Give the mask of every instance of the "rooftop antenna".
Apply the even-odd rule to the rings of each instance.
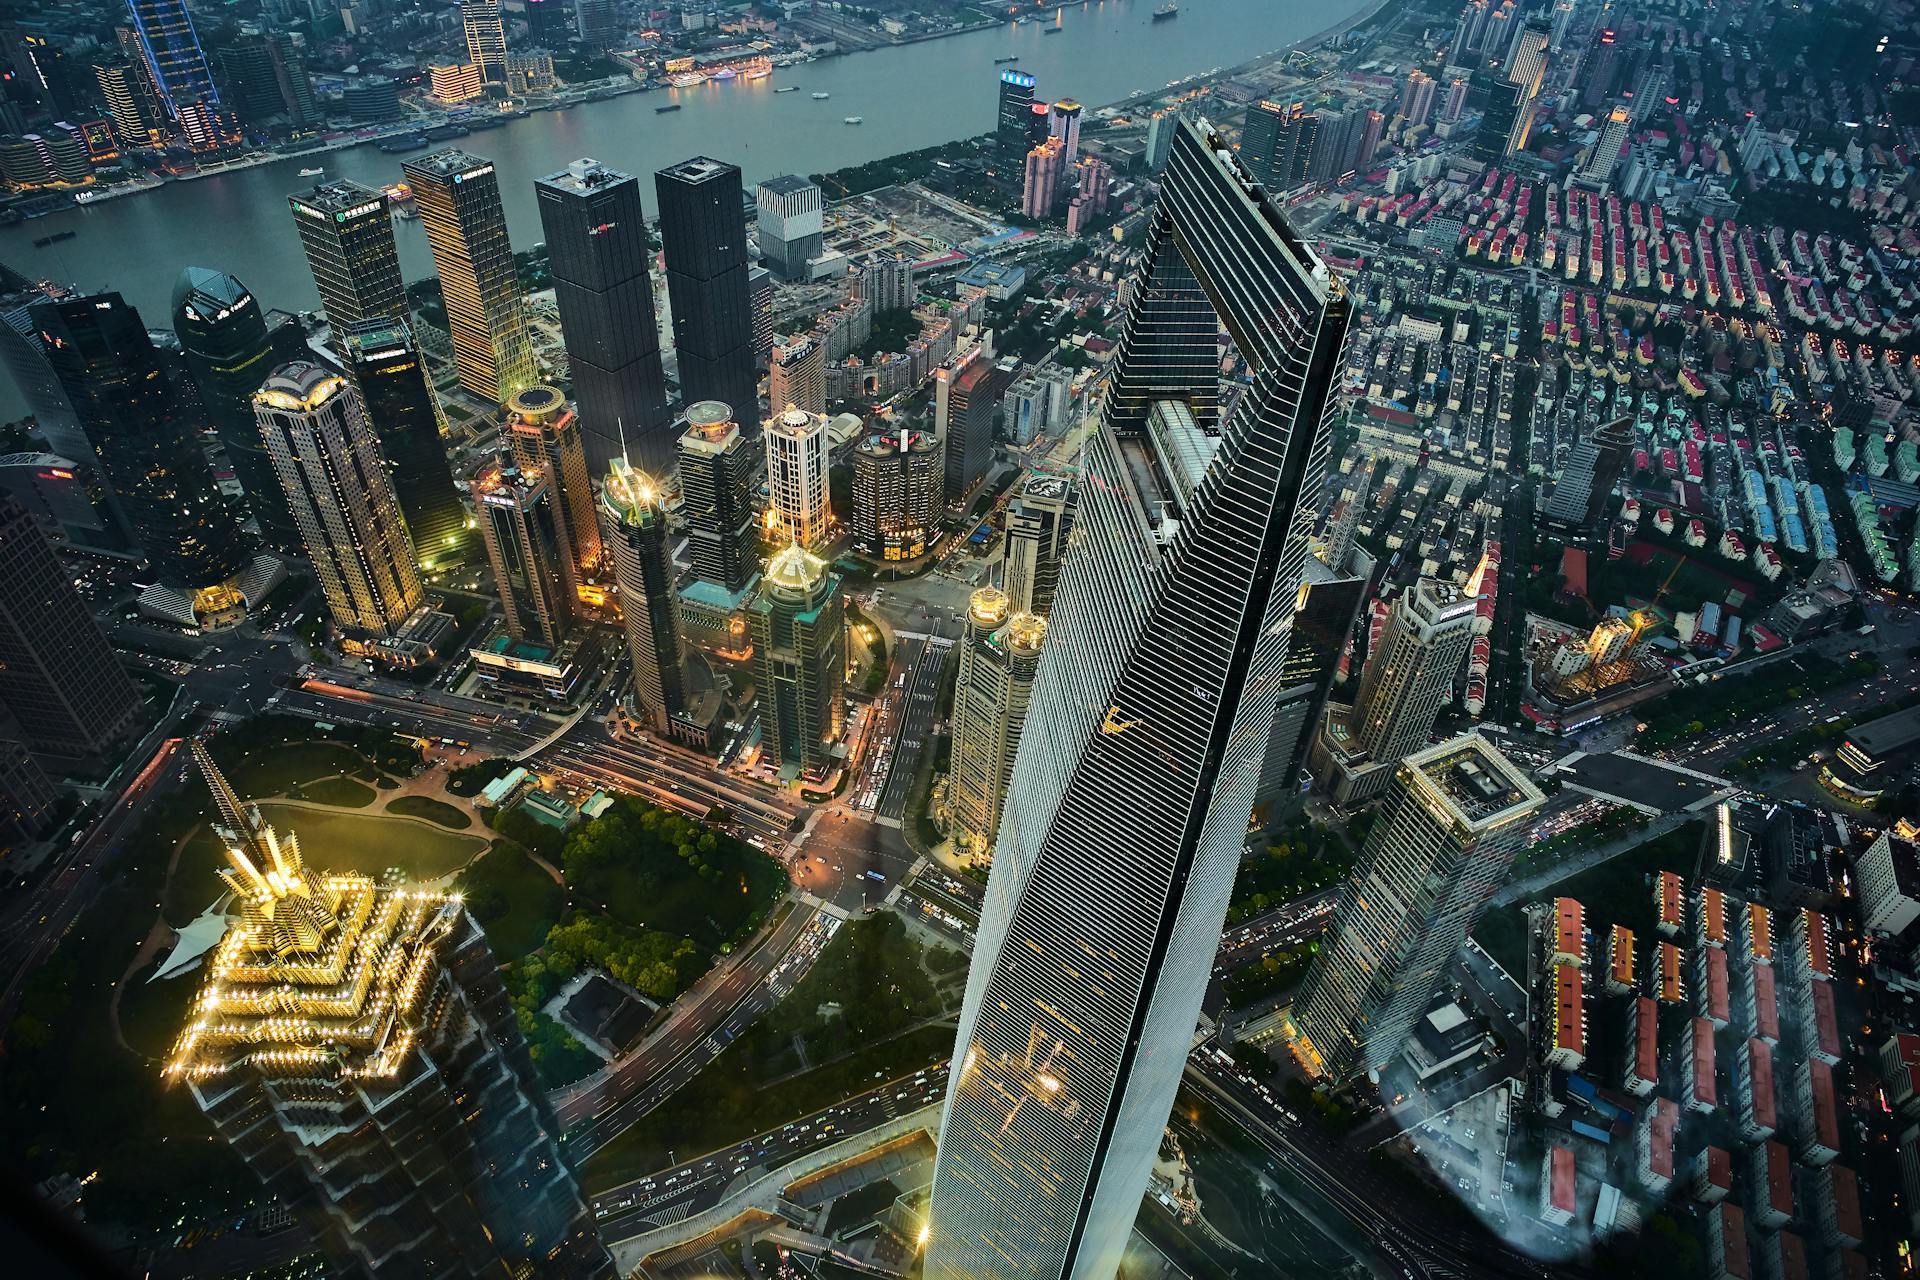
[[[630,456],[624,434],[624,426],[623,417],[617,416],[616,421],[618,433],[621,445],[622,458],[624,463],[631,469]]]

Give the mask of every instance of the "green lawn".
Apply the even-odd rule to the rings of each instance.
[[[119,1007],[119,1021],[122,1034],[131,1048],[154,1062],[163,1061],[187,1020],[188,1011],[205,975],[199,970],[164,981],[151,982],[147,980],[165,959],[165,951],[133,975],[121,992]]]
[[[550,928],[561,918],[565,890],[519,846],[509,841],[495,841],[486,854],[470,863],[456,881],[474,917],[483,925],[496,958],[505,963],[515,961],[540,948]]]
[[[315,869],[344,872],[357,871],[374,875],[397,865],[417,880],[430,881],[457,871],[486,846],[481,838],[434,830],[416,823],[348,812],[327,812],[268,803],[259,806],[263,815],[277,830],[297,833],[304,860]],[[225,887],[216,874],[225,857],[210,829],[201,826],[188,841],[164,897],[163,910],[168,921],[180,927],[217,899]]]
[[[454,830],[465,830],[471,826],[472,820],[467,813],[445,802],[428,797],[415,795],[396,798],[387,805],[386,812],[397,815],[420,818]]]
[[[221,752],[221,765],[238,794],[245,798],[286,795],[302,784],[337,775],[351,775],[366,769],[366,760],[355,751],[330,742],[308,741],[257,746],[235,757]],[[361,805],[372,802],[372,790],[361,788],[367,798],[350,803]]]
[[[376,791],[364,783],[346,777],[332,777],[301,784],[289,792],[293,798],[344,808],[365,808],[371,805],[376,797]]]

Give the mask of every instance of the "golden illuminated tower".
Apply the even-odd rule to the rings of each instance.
[[[514,458],[521,470],[542,470],[551,477],[577,578],[593,578],[602,564],[604,554],[582,435],[577,415],[558,389],[542,385],[519,391],[505,405]]]
[[[962,641],[952,718],[952,747],[946,804],[950,825],[957,844],[976,860],[991,858],[1046,634],[1046,621],[1028,612],[1016,612],[1007,593],[990,587],[976,590],[971,597],[967,631]]]
[[[237,797],[200,741],[192,750],[214,796],[237,914],[206,960],[204,981],[165,1069],[168,1080],[184,1084],[223,1140],[258,1174],[271,1196],[297,1213],[331,1256],[333,1273],[395,1278],[428,1275],[514,1275],[553,1280],[611,1280],[615,1271],[557,1140],[557,1128],[484,935],[452,892],[307,869],[293,834],[281,837]]]
[[[535,381],[536,371],[521,291],[493,163],[453,148],[403,163],[403,173],[415,196],[415,208],[426,231],[441,286],[459,384],[472,395],[499,404]]]

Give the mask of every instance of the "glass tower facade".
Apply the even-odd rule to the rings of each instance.
[[[408,310],[387,197],[382,191],[339,179],[290,196],[289,205],[338,350],[344,334],[355,324],[376,320],[405,322]]]
[[[668,733],[672,717],[686,710],[687,698],[666,514],[658,488],[649,476],[617,458],[607,473],[602,492],[602,512],[613,571],[620,590],[621,612],[632,663],[635,702],[657,732]]]
[[[1311,516],[1321,484],[1349,306],[1342,289],[1209,124],[1183,121],[1174,140],[1101,421],[1085,445],[1085,481],[1001,825],[960,1023],[934,1174],[925,1275],[932,1277],[1112,1277],[1126,1246],[1187,1055],[1241,852],[1277,699]],[[1219,329],[1233,333],[1251,385],[1230,421],[1218,428]]]
[[[537,379],[521,290],[493,164],[454,148],[403,163],[402,170],[414,192],[416,209],[427,236],[440,281],[459,386],[476,396],[499,404]]]
[[[748,280],[749,263],[741,172],[737,166],[700,156],[658,171],[654,177],[681,390],[686,403],[715,399],[727,405],[748,436],[758,436],[759,420],[752,310]]]
[[[665,384],[649,266],[651,253],[638,179],[588,158],[535,182],[535,189],[583,436],[589,470],[602,475],[615,459],[629,457],[643,470],[658,476],[672,473],[675,438]]]
[[[500,596],[505,628],[513,638],[557,650],[569,633],[578,592],[566,535],[550,481],[545,471],[521,469],[504,461],[486,464],[471,482],[481,528]]]
[[[185,0],[126,0],[140,47],[162,100],[171,116],[178,119],[182,108],[195,102],[217,107],[221,102]]]

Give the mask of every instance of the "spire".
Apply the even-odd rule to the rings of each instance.
[[[219,814],[218,828],[229,846],[242,846],[238,851],[248,856],[255,867],[264,867],[270,863],[270,855],[257,830],[258,816],[247,809],[214,761],[209,749],[203,740],[196,738],[191,741],[192,754],[206,781]]]

